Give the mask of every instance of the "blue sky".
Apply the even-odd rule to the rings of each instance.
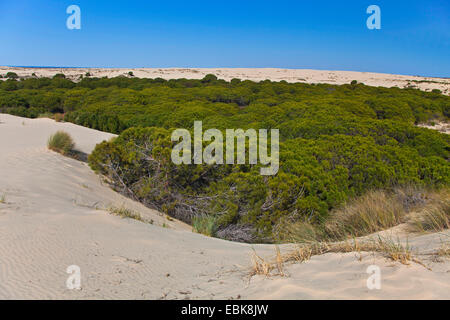
[[[418,75],[450,77],[450,1],[446,0],[335,1],[322,0],[312,1],[263,0],[155,1],[133,1],[73,0],[69,1],[45,0],[0,0],[1,41],[0,65],[41,66],[116,67],[271,67],[366,71]],[[66,7],[76,3],[81,9],[81,30],[67,30],[66,25]],[[366,26],[366,8],[374,3],[381,8],[381,30],[369,30]]]

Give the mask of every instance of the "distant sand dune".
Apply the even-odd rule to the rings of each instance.
[[[83,163],[46,150],[46,139],[57,130],[64,130],[70,133],[81,151],[89,153],[98,142],[109,138],[113,135],[67,123],[57,123],[48,119],[26,119],[0,113],[0,196],[4,194],[4,201],[0,205],[0,299],[7,299],[220,299],[237,298],[276,299],[365,299],[450,298],[450,264],[448,260],[439,263],[429,261],[432,271],[414,263],[408,266],[392,262],[373,254],[365,254],[361,262],[357,254],[328,254],[314,257],[308,262],[286,266],[286,272],[291,276],[266,279],[263,275],[248,279],[252,247],[262,256],[274,255],[274,246],[240,244],[206,237],[191,232],[189,227],[177,221],[170,221],[160,214],[121,196],[113,191]],[[121,205],[139,212],[148,219],[154,219],[154,225],[109,215],[103,208],[111,204]],[[422,250],[430,250],[449,237],[448,233],[416,237],[410,240],[411,245]],[[370,291],[366,286],[367,265],[379,264],[382,274],[382,289]],[[64,286],[68,275],[65,269],[70,265],[78,265],[81,269],[81,290],[69,290]],[[282,246],[287,251],[291,246]]]
[[[77,81],[88,72],[94,77],[106,77],[129,76],[128,73],[132,72],[135,77],[142,78],[150,78],[177,79],[181,78],[194,79],[200,79],[209,74],[215,74],[218,78],[223,79],[228,81],[234,78],[257,81],[265,80],[295,82],[314,83],[343,84],[349,83],[354,80],[371,86],[392,87],[398,87],[400,88],[411,87],[426,91],[437,89],[446,94],[450,94],[450,78],[442,78],[415,76],[398,75],[377,73],[346,71],[335,71],[300,69],[253,68],[144,68],[128,69],[106,68],[31,68],[9,67],[0,67],[0,74],[5,74],[10,71],[16,73],[21,77],[32,77],[33,73],[38,77],[51,77],[58,73],[63,73],[70,79]]]

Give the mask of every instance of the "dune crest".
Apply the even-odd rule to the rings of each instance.
[[[420,76],[400,75],[366,72],[299,69],[257,68],[137,68],[133,69],[121,68],[36,68],[14,67],[0,67],[0,74],[5,74],[8,72],[14,72],[20,77],[52,77],[56,74],[63,74],[69,79],[76,81],[80,80],[80,76],[100,77],[107,77],[109,78],[121,76],[127,77],[148,78],[178,79],[182,78],[191,79],[202,79],[208,74],[214,74],[220,79],[229,81],[234,78],[244,80],[261,81],[265,80],[310,83],[323,83],[340,85],[349,83],[355,80],[370,86],[393,87],[405,88],[409,87],[426,91],[439,90],[446,95],[450,94],[450,79]]]

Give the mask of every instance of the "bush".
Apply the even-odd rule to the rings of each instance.
[[[8,72],[5,77],[11,79],[17,79],[19,78],[17,74],[14,72]]]
[[[48,144],[47,144],[49,149],[56,152],[66,155],[70,154],[75,146],[73,140],[69,134],[63,131],[59,131],[49,137]]]

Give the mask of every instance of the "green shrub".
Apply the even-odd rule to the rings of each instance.
[[[193,231],[199,233],[212,237],[216,236],[217,228],[216,221],[215,217],[211,216],[197,216],[192,219],[192,223]]]
[[[72,151],[75,146],[75,144],[73,140],[69,134],[63,131],[59,131],[52,135],[51,135],[49,139],[47,144],[49,149],[56,152],[60,153],[64,155],[68,155]]]
[[[5,77],[11,79],[17,79],[19,78],[17,74],[14,72],[8,72]]]

